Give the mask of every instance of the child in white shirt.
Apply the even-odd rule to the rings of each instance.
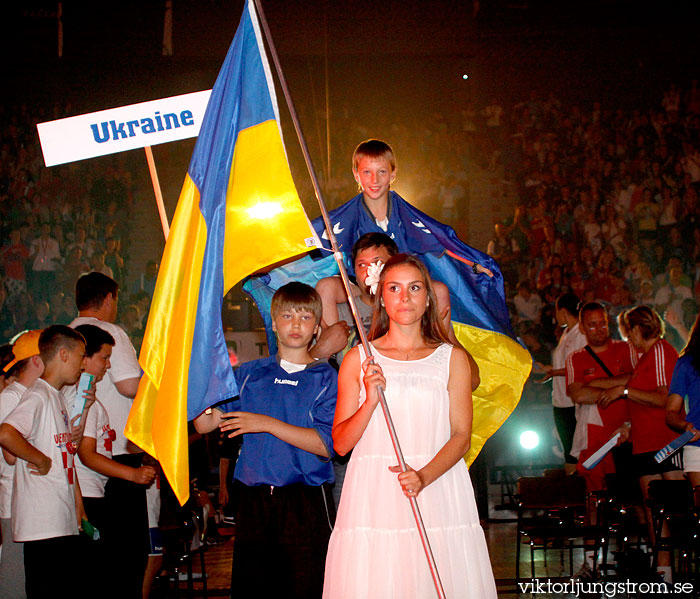
[[[61,388],[76,383],[81,373],[85,351],[83,336],[68,327],[61,325],[52,325],[42,332],[39,339],[40,354],[45,366],[44,374],[26,391],[18,405],[0,426],[0,446],[17,457],[12,502],[12,525],[14,542],[24,542],[25,586],[28,599],[54,596],[68,573],[75,567],[79,527],[84,515],[80,490],[74,470],[69,420]]]

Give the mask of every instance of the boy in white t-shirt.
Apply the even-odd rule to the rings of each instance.
[[[101,273],[93,272],[81,276],[76,283],[76,305],[80,314],[69,326],[75,327],[86,324],[94,325],[106,331],[113,337],[115,342],[110,359],[110,365],[104,377],[96,386],[96,392],[109,417],[110,427],[114,430],[116,437],[112,445],[112,460],[133,468],[140,468],[144,453],[124,436],[124,429],[138,386],[141,374],[135,350],[124,330],[115,324],[118,305],[119,289],[117,282]],[[104,539],[111,538],[108,544],[109,562],[121,565],[120,575],[110,581],[111,595],[128,597],[140,596],[148,558],[149,536],[145,486],[111,475],[105,487],[105,511],[109,516],[102,531]]]
[[[112,444],[116,436],[110,424],[107,412],[98,398],[85,415],[83,438],[78,450],[78,458],[75,463],[81,486],[84,506],[90,523],[99,530],[103,530],[105,521],[104,495],[105,487],[109,477],[114,477],[145,485],[151,484],[155,475],[155,469],[150,466],[131,467],[112,460]],[[102,380],[110,366],[110,359],[115,341],[111,334],[99,327],[92,325],[81,325],[74,328],[84,337],[86,344],[86,355],[84,363],[84,371],[95,376],[94,386]],[[109,536],[96,543],[89,541],[89,550],[85,555],[87,562],[83,571],[98,585],[107,564],[103,554],[104,550],[102,543],[109,543]],[[71,406],[76,396],[78,386],[74,385],[64,390],[67,406]]]
[[[60,391],[63,386],[76,384],[81,372],[85,351],[85,344],[81,334],[63,325],[52,325],[42,332],[39,339],[40,354],[45,366],[43,375],[26,391],[18,405],[0,426],[0,446],[17,457],[12,500],[12,525],[14,542],[24,542],[25,587],[28,599],[56,596],[62,585],[69,585],[74,592],[76,582],[68,579],[68,575],[75,567],[80,522],[85,517],[80,490],[74,471],[70,427],[64,398]]]
[[[11,597],[20,599],[25,597],[25,584],[23,556],[23,544],[12,542],[11,505],[16,457],[4,451],[0,457],[0,519],[2,534],[2,552],[0,556],[0,597]],[[3,371],[7,379],[13,380],[0,394],[0,424],[12,412],[27,389],[33,385],[43,372],[44,366],[40,356],[38,343],[41,330],[31,330],[19,336],[12,347],[13,359],[6,364]]]

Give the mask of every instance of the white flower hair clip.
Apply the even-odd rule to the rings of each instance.
[[[365,284],[370,287],[370,293],[375,296],[381,273],[384,267],[384,263],[378,260],[377,262],[370,264],[367,269],[367,275],[365,280]]]

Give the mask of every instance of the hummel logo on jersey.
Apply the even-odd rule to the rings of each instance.
[[[286,385],[297,386],[299,381],[295,381],[287,379],[280,379],[275,377],[274,384],[282,384]]]

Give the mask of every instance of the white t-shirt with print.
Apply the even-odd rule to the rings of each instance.
[[[111,365],[104,377],[96,386],[96,394],[108,414],[109,423],[116,433],[116,438],[112,447],[113,455],[127,454],[127,440],[124,434],[124,430],[133,400],[119,393],[115,384],[121,381],[133,378],[139,378],[142,374],[134,347],[125,331],[117,325],[92,317],[78,317],[69,325],[73,328],[80,325],[87,324],[93,325],[103,329],[112,335],[115,341],[110,360]]]
[[[74,490],[75,478],[73,455],[68,452],[65,444],[70,441],[68,415],[62,394],[43,379],[39,379],[25,393],[17,407],[5,418],[5,423],[11,425],[32,445],[52,460],[49,472],[45,475],[32,474],[25,460],[18,459],[16,463],[12,505],[12,516],[13,538],[16,543],[78,534]]]
[[[7,519],[11,517],[11,502],[13,486],[15,466],[7,463],[1,451],[0,452],[0,518]],[[26,390],[25,386],[16,381],[6,387],[0,394],[0,424],[12,412],[19,403],[22,396]]]

